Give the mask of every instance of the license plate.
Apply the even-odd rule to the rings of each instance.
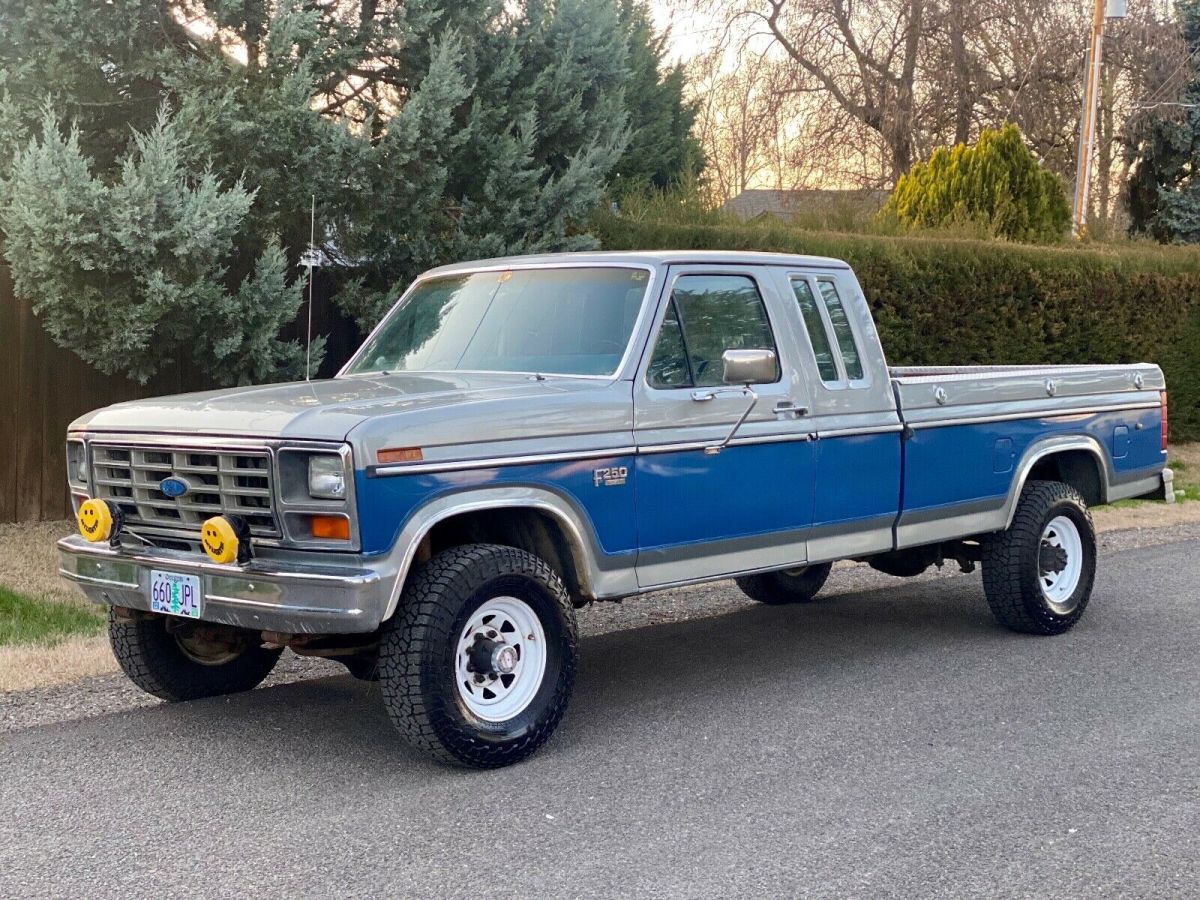
[[[156,570],[151,570],[150,607],[152,612],[161,613],[196,619],[200,618],[202,606],[202,596],[199,577]]]

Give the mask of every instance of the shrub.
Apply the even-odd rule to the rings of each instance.
[[[1137,245],[1126,248],[1046,248],[983,241],[810,232],[776,224],[688,225],[629,220],[605,213],[594,221],[593,229],[606,249],[709,249],[758,250],[831,256],[848,261],[855,269],[874,314],[888,359],[893,364],[1021,364],[1157,362],[1165,371],[1171,395],[1172,435],[1180,439],[1200,439],[1200,268],[1194,250]]]
[[[1070,211],[1063,185],[1056,175],[1042,168],[1024,142],[1016,125],[1009,124],[998,130],[985,129],[974,147],[960,144],[951,149],[937,148],[927,162],[918,162],[898,180],[883,213],[910,227],[941,227],[971,223],[987,228],[993,235],[1017,241],[1050,242],[1061,239],[1069,223]]]

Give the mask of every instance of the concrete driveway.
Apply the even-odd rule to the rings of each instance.
[[[575,700],[557,737],[532,761],[497,773],[436,768],[396,741],[375,689],[345,677],[309,679],[227,699],[142,708],[0,735],[0,896],[290,895],[295,896],[966,896],[1195,896],[1200,885],[1200,542],[1190,541],[1103,555],[1094,603],[1078,627],[1061,638],[1032,638],[1001,631],[989,618],[977,574],[844,590],[808,607],[741,607],[716,616],[586,638]]]

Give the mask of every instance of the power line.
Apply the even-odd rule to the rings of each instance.
[[[1166,76],[1155,91],[1152,92],[1150,97],[1144,102],[1149,104],[1156,103],[1161,100],[1173,79],[1200,54],[1200,45],[1198,45],[1179,65]]]
[[[1161,107],[1172,107],[1188,109],[1195,108],[1200,108],[1200,103],[1187,103],[1171,101],[1159,101],[1152,103],[1133,103],[1130,108],[1136,110],[1149,110]]]

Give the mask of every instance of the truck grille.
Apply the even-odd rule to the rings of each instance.
[[[209,449],[183,449],[93,444],[92,471],[95,496],[113,502],[121,508],[129,525],[183,532],[193,537],[207,517],[224,514],[241,516],[248,522],[252,536],[278,538],[281,530],[274,514],[271,458],[267,451],[233,451]],[[163,493],[160,486],[163,480],[173,476],[185,481],[190,488],[182,497],[172,498]]]

